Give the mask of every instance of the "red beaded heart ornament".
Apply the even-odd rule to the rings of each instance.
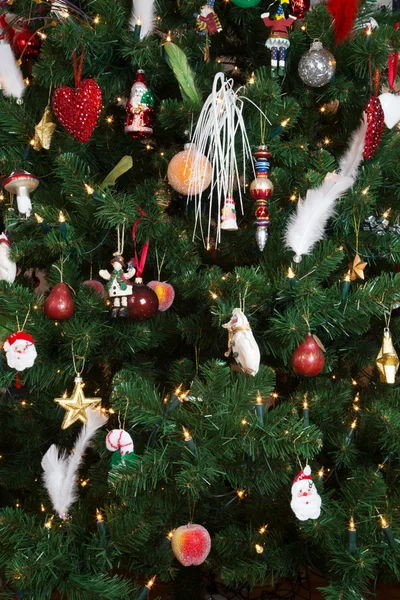
[[[52,102],[54,113],[59,121],[63,126],[74,138],[83,143],[89,140],[97,124],[102,106],[102,95],[101,90],[97,83],[92,79],[81,80],[84,53],[82,51],[79,68],[77,66],[76,52],[73,57],[74,63],[75,89],[64,86],[59,87],[54,93]]]

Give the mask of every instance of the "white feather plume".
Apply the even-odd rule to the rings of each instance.
[[[358,170],[363,157],[365,139],[367,128],[367,120],[366,115],[364,112],[359,128],[354,131],[351,138],[348,149],[341,159],[339,165],[339,173],[344,176],[352,177],[354,182],[358,174]]]
[[[107,419],[99,410],[87,409],[87,424],[83,426],[74,447],[69,457],[65,451],[61,453],[56,445],[52,445],[43,457],[41,464],[44,472],[43,475],[44,484],[49,494],[54,509],[60,517],[65,519],[69,512],[71,506],[77,499],[78,480],[77,475],[83,456],[91,441],[96,431],[106,423]]]
[[[0,40],[0,78],[3,94],[8,97],[13,97],[21,100],[25,90],[25,85],[20,68],[19,67],[16,62],[15,56],[9,43],[4,40]]]
[[[363,158],[363,153],[367,124],[364,116],[360,126],[353,135],[348,149],[340,161],[338,173],[328,173],[320,186],[307,191],[305,200],[299,199],[296,212],[290,217],[285,236],[286,246],[292,249],[300,261],[302,256],[310,253],[315,243],[323,238],[326,225],[329,218],[334,214],[336,201],[351,188],[357,177],[359,166]]]
[[[154,19],[155,21],[154,8],[155,0],[132,0],[132,7],[131,14],[129,22],[129,30],[134,31],[137,22],[140,18],[141,24],[140,40],[142,39],[147,35],[151,33],[154,27]]]

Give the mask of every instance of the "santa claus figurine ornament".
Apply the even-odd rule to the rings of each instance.
[[[124,130],[126,134],[136,138],[147,138],[153,134],[152,117],[153,116],[154,98],[151,90],[147,87],[143,70],[139,70],[137,76],[136,80],[132,86],[129,100],[127,104],[127,116]]]
[[[122,256],[119,253],[115,254],[110,262],[113,266],[113,270],[111,273],[106,270],[100,270],[99,274],[104,280],[108,281],[106,288],[110,296],[113,300],[113,306],[111,314],[112,318],[121,317],[128,317],[128,308],[127,299],[132,293],[132,286],[129,280],[134,276],[136,272],[134,268],[125,273],[123,271],[126,265]]]
[[[318,519],[321,511],[321,499],[312,480],[311,473],[311,469],[308,464],[295,478],[291,490],[292,494],[291,507],[297,518],[301,521],[305,521],[309,519]]]
[[[32,367],[35,361],[37,354],[34,341],[31,335],[23,331],[18,331],[9,336],[4,344],[4,350],[6,354],[7,363],[9,367],[14,369],[19,372],[23,371],[28,368]]]

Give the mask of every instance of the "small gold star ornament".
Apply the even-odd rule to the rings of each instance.
[[[81,377],[77,376],[74,380],[75,384],[71,397],[68,398],[66,394],[61,398],[54,399],[54,401],[60,405],[66,412],[61,428],[66,429],[79,420],[86,424],[87,422],[87,416],[86,412],[89,407],[93,409],[100,404],[102,398],[86,398],[83,392],[84,383]]]
[[[50,147],[53,134],[56,128],[56,124],[52,120],[52,113],[49,107],[46,108],[43,115],[41,120],[35,127],[35,133],[32,144],[33,148],[38,151],[42,149],[48,150]]]
[[[349,270],[348,275],[350,276],[350,280],[354,282],[357,278],[364,280],[365,277],[364,270],[367,265],[367,263],[363,261],[360,257],[358,253],[357,253],[353,261],[348,266]]]
[[[382,345],[376,360],[376,365],[379,372],[381,382],[390,384],[394,384],[397,371],[399,367],[399,358],[394,347],[389,329],[385,327]]]

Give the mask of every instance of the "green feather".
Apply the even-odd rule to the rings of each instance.
[[[178,46],[171,42],[167,42],[164,46],[165,51],[168,57],[167,62],[171,67],[178,82],[182,96],[184,101],[189,101],[192,103],[200,106],[202,101],[199,93],[196,87],[193,73],[188,63],[186,55]]]

